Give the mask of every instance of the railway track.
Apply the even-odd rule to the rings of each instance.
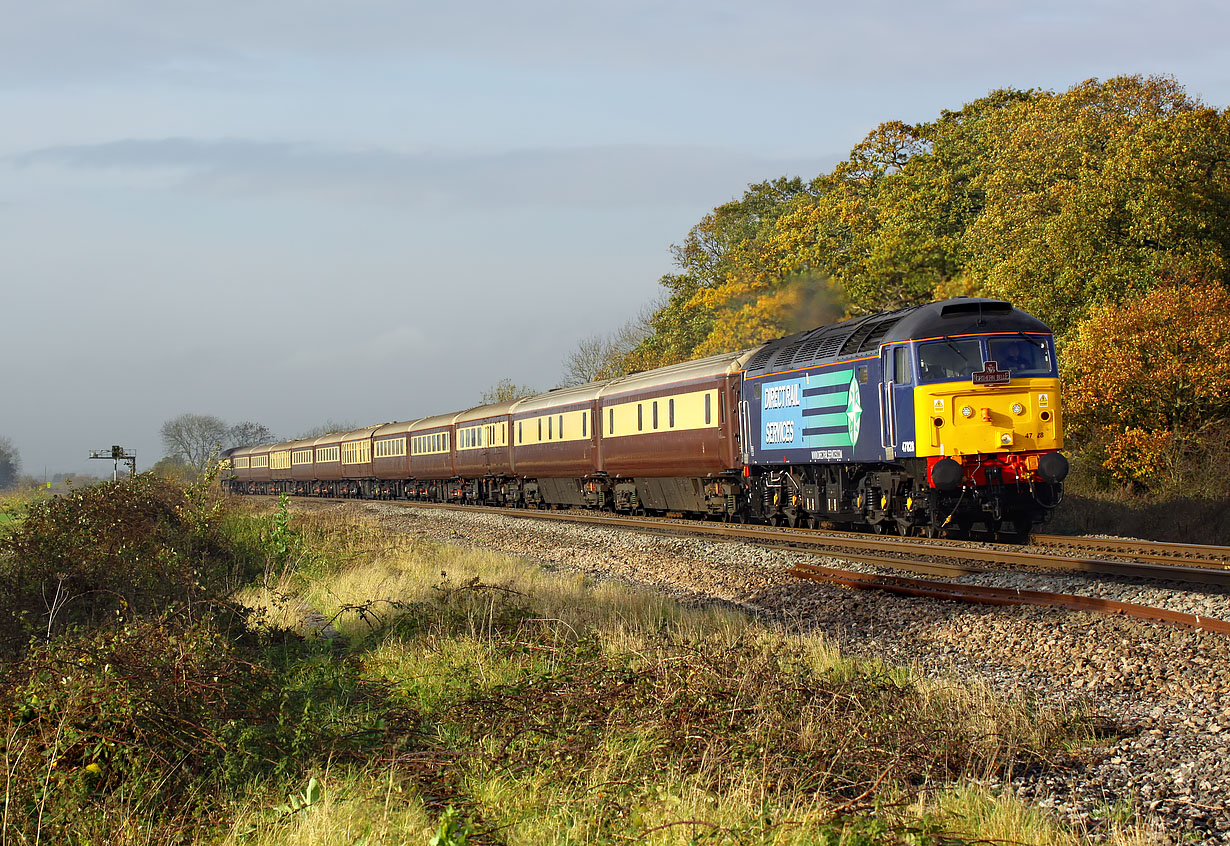
[[[1216,564],[1230,554],[1230,549],[1219,547],[1195,547],[1195,551],[1180,558],[1182,545],[1123,541],[1115,558],[1097,558],[993,545],[969,546],[967,542],[938,539],[904,538],[843,532],[824,532],[732,524],[521,509],[496,509],[496,513],[511,517],[629,528],[651,533],[681,536],[692,535],[733,541],[752,542],[762,546],[835,557],[847,557],[870,564],[913,572],[952,577],[1009,566],[1123,578],[1136,578],[1201,585],[1213,589],[1230,589],[1230,568]],[[407,502],[406,505],[493,513],[486,506]],[[1174,549],[1173,553],[1155,551],[1160,547]],[[1078,544],[1069,549],[1083,549]]]
[[[1146,560],[1161,563],[1180,563],[1188,566],[1218,569],[1230,569],[1230,547],[1190,544],[1151,542],[1125,538],[1090,538],[1053,535],[1035,534],[1031,538],[1034,544],[1050,548],[1063,548],[1129,557],[1138,560]]]
[[[390,505],[492,514],[518,519],[629,529],[657,535],[749,543],[760,547],[843,559],[896,571],[954,579],[1006,568],[1025,569],[1196,585],[1203,590],[1221,592],[1230,589],[1230,570],[1224,564],[1230,548],[1160,544],[1122,539],[1107,540],[1055,537],[1048,547],[1067,550],[1062,553],[989,545],[970,547],[967,542],[939,539],[906,538],[835,532],[561,511],[494,508],[485,506],[409,501],[387,501]],[[1033,605],[1120,615],[1230,635],[1230,621],[1165,609],[1089,596],[920,579],[894,574],[874,574],[798,562],[789,572],[792,576],[856,588],[982,604],[1005,605]],[[1115,553],[1116,558],[1096,558],[1070,554],[1086,550]],[[1049,535],[1036,540],[1050,541]]]

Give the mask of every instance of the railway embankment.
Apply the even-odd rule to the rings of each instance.
[[[1045,609],[974,606],[924,599],[905,600],[887,595],[798,581],[787,574],[794,561],[817,561],[813,555],[693,538],[663,538],[617,530],[564,524],[534,525],[497,515],[479,515],[368,504],[393,529],[525,556],[548,567],[577,571],[593,578],[649,587],[692,605],[730,605],[795,631],[820,632],[845,654],[913,668],[927,678],[987,690],[997,698],[1055,708],[1086,707],[1107,725],[1107,735],[1070,760],[1047,767],[1026,767],[985,780],[990,789],[1007,792],[1072,824],[1100,832],[1125,819],[1146,819],[1189,842],[1230,843],[1230,685],[1230,637],[1129,619]],[[1230,619],[1230,600],[1206,588],[1067,574],[997,573],[962,576],[1025,587],[1088,593]]]
[[[0,607],[8,635],[0,695],[5,837],[17,842],[400,843],[702,842],[928,844],[949,846],[988,841],[1039,844],[1218,842],[1225,833],[1206,796],[1224,781],[1209,762],[1222,713],[1192,704],[1223,697],[1221,640],[1193,631],[1035,610],[994,610],[888,598],[800,581],[788,575],[788,557],[802,553],[585,526],[533,525],[498,514],[455,513],[400,504],[323,501],[219,502],[201,488],[185,493],[145,476],[48,501],[0,537]],[[1134,675],[1124,662],[1138,652],[1158,670]],[[1137,780],[1144,765],[1166,775]]]

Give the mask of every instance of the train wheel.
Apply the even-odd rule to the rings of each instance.
[[[1028,544],[1034,521],[1027,515],[1015,514],[1010,516],[1012,526],[1011,530],[1006,530],[1001,527],[997,534],[997,539],[1009,543]]]

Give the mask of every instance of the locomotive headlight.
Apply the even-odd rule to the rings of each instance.
[[[973,417],[974,413],[974,409],[969,406],[964,406],[961,410],[962,416],[968,419]]]
[[[1016,415],[1020,415],[1024,413],[1024,407],[1021,403],[1017,403],[1012,406],[1012,412]]]

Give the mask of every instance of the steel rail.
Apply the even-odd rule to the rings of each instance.
[[[998,546],[973,548],[949,541],[939,542],[935,539],[903,538],[847,533],[838,536],[804,530],[694,521],[679,521],[529,509],[510,509],[442,503],[425,503],[413,501],[389,501],[407,507],[428,507],[496,514],[522,519],[532,519],[633,529],[652,533],[678,536],[701,535],[736,541],[753,542],[807,553],[845,557],[875,552],[933,559],[931,573],[945,575],[953,571],[952,558],[967,563],[965,573],[993,564],[1022,566],[1055,571],[1083,572],[1095,575],[1138,578],[1203,585],[1230,590],[1230,570],[1158,563],[1062,556]],[[919,570],[889,556],[877,559],[882,566]]]
[[[1029,605],[1122,616],[1230,635],[1230,622],[1223,620],[1100,598],[1075,595],[930,581],[902,577],[865,574],[800,563],[789,571],[792,576],[860,589],[881,590],[897,594],[989,605]]]
[[[1117,554],[1139,560],[1149,560],[1161,563],[1178,561],[1193,566],[1205,566],[1213,568],[1230,568],[1230,547],[1211,545],[1158,542],[1125,538],[1092,538],[1034,534],[1031,540],[1042,546],[1087,550],[1104,553]]]

